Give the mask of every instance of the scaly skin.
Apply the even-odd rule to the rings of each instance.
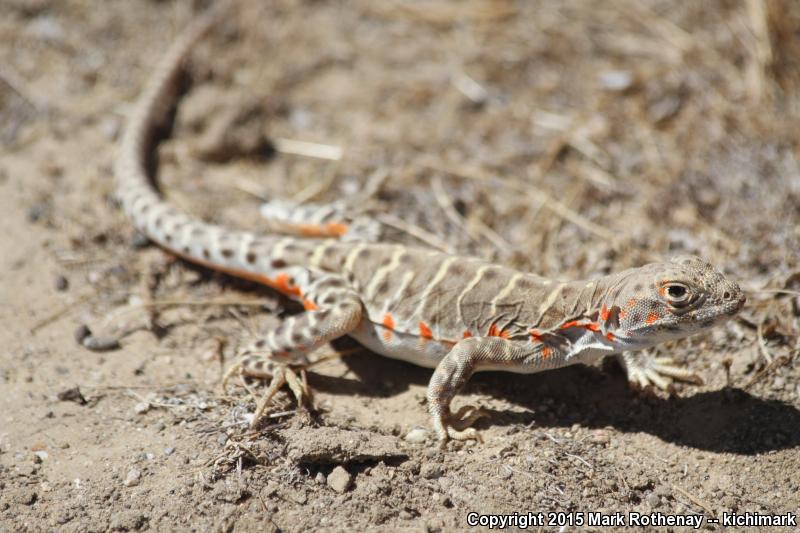
[[[633,353],[668,340],[700,333],[734,316],[746,301],[739,287],[700,258],[682,257],[587,281],[557,282],[476,259],[398,245],[336,239],[349,231],[346,224],[320,220],[304,223],[290,213],[273,225],[293,234],[318,237],[304,238],[236,231],[193,219],[162,200],[147,174],[145,162],[153,149],[154,132],[175,104],[176,86],[182,63],[196,41],[214,24],[215,14],[202,15],[167,52],[140,98],[123,137],[115,169],[121,203],[136,228],[165,249],[189,261],[242,278],[258,281],[304,303],[307,313],[289,318],[245,350],[224,381],[234,373],[272,381],[257,410],[254,424],[277,389],[286,382],[300,401],[309,393],[294,372],[313,362],[312,352],[323,343],[347,334],[378,354],[435,369],[426,394],[433,426],[440,440],[478,438],[470,424],[483,413],[470,405],[453,414],[449,403],[474,372],[488,370],[529,373],[592,361],[607,355],[618,355],[633,384],[667,386],[672,378],[691,379],[696,376],[663,360],[653,360]]]

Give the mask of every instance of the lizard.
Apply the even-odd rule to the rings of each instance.
[[[693,256],[681,256],[589,280],[556,281],[479,259],[397,244],[343,239],[348,225],[324,220],[336,214],[330,210],[310,225],[290,216],[279,224],[284,233],[242,231],[207,223],[175,208],[161,197],[147,166],[156,143],[156,132],[178,100],[178,81],[185,61],[197,41],[214,26],[215,12],[201,15],[175,40],[155,69],[128,118],[115,161],[116,197],[135,228],[169,253],[204,267],[263,284],[302,303],[306,312],[292,316],[245,347],[223,379],[223,387],[233,375],[270,382],[251,420],[255,426],[276,392],[286,384],[301,403],[311,392],[296,373],[314,362],[314,349],[347,334],[376,354],[434,369],[426,393],[430,420],[439,442],[481,438],[472,424],[486,412],[469,404],[453,413],[450,402],[476,371],[533,373],[580,363],[590,363],[611,354],[619,359],[632,385],[667,388],[673,380],[696,380],[698,376],[667,358],[658,358],[641,351],[661,343],[703,332],[735,316],[747,299],[738,285],[703,259]]]

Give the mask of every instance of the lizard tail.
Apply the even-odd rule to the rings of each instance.
[[[137,229],[164,249],[193,262],[246,277],[254,271],[254,252],[267,256],[275,241],[274,236],[257,236],[249,232],[235,231],[205,222],[180,211],[162,198],[149,175],[148,162],[157,139],[156,133],[176,104],[183,64],[196,42],[211,30],[230,4],[223,0],[194,20],[169,48],[157,66],[134,107],[121,140],[115,163],[116,194],[124,211]]]

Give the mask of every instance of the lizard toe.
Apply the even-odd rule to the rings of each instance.
[[[463,431],[470,427],[480,418],[488,417],[490,413],[486,410],[477,406],[471,405],[464,405],[455,413],[451,414],[449,421],[451,427],[457,431]]]

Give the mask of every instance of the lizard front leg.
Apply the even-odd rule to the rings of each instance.
[[[543,345],[521,349],[516,343],[497,337],[473,337],[459,341],[439,363],[429,383],[427,391],[428,408],[433,427],[442,446],[450,439],[461,440],[473,439],[480,440],[477,431],[469,426],[476,420],[487,413],[481,409],[471,406],[464,406],[456,413],[452,413],[450,406],[451,400],[464,385],[475,371],[484,368],[492,368],[537,365],[543,353],[550,357],[551,350],[542,351]]]
[[[363,304],[357,293],[346,285],[345,281],[338,276],[306,271],[294,274],[293,279],[303,281],[303,302],[308,312],[287,318],[281,325],[255,341],[241,352],[239,361],[228,371],[223,379],[223,389],[234,374],[257,379],[269,380],[270,384],[258,404],[251,425],[255,426],[266,409],[274,395],[286,383],[300,404],[309,397],[309,392],[303,381],[296,376],[295,369],[303,369],[311,363],[310,354],[323,344],[350,333],[359,325],[363,315]]]

